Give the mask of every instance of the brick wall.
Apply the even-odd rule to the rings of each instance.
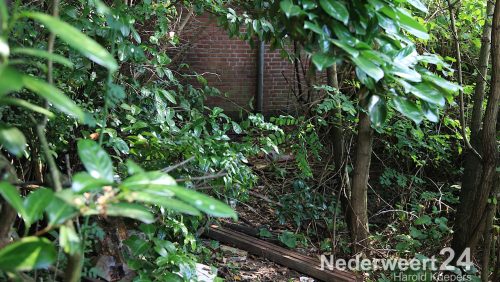
[[[257,48],[251,48],[248,43],[236,38],[230,39],[225,30],[217,26],[216,20],[207,15],[192,17],[180,38],[190,46],[184,52],[182,61],[190,65],[191,69],[204,76],[208,81],[210,86],[217,87],[221,92],[226,93],[228,97],[207,97],[206,104],[210,106],[218,106],[233,114],[243,109],[250,110],[250,106],[256,93],[257,79]],[[264,63],[264,94],[263,113],[268,114],[295,112],[295,98],[290,89],[295,82],[293,68],[293,64],[286,59],[282,58],[279,50],[271,51],[266,45]]]

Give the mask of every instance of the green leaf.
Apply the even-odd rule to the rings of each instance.
[[[185,202],[210,215],[217,217],[229,217],[237,219],[237,214],[227,205],[213,198],[203,194],[190,190],[177,186],[170,186],[168,189],[174,193],[176,197]]]
[[[446,91],[450,94],[453,94],[458,92],[461,88],[459,85],[451,82],[438,76],[431,73],[430,73],[426,75],[423,75],[424,80],[432,82],[435,85]]]
[[[293,249],[297,247],[297,238],[295,234],[291,232],[287,231],[284,231],[283,233],[278,236],[278,238],[280,241],[281,242],[288,247],[288,248]]]
[[[403,97],[394,97],[393,100],[396,110],[397,110],[402,114],[407,117],[413,120],[417,125],[421,122],[423,118],[423,114],[416,104],[413,102]]]
[[[368,105],[368,110],[371,122],[375,127],[379,127],[385,122],[387,115],[387,107],[384,99],[381,97],[377,95],[372,95],[370,98]]]
[[[86,139],[78,141],[78,154],[81,160],[87,171],[92,177],[105,180],[111,183],[113,182],[113,167],[111,159],[107,153],[95,142],[91,140]]]
[[[400,80],[397,81],[404,86],[405,90],[411,92],[415,96],[425,101],[442,107],[445,105],[446,101],[444,96],[440,89],[436,88],[433,84],[425,82],[416,84],[410,84]]]
[[[24,86],[33,92],[36,93],[51,103],[58,109],[63,112],[67,114],[75,117],[80,120],[84,120],[84,114],[82,110],[70,99],[66,96],[57,88],[43,81],[37,79],[27,75],[23,75],[22,79]]]
[[[304,29],[308,29],[320,35],[324,34],[322,29],[315,23],[309,21],[305,21],[304,24]]]
[[[422,215],[424,216],[420,217],[414,221],[414,224],[417,225],[424,225],[432,223],[432,220],[430,216],[428,215]]]
[[[405,66],[395,64],[392,69],[391,72],[395,75],[405,79],[412,82],[421,82],[422,78],[420,74],[416,71]]]
[[[394,61],[398,64],[396,65],[408,67],[413,65],[417,62],[418,58],[418,53],[416,50],[415,45],[411,44],[407,46],[398,51],[394,59]]]
[[[11,207],[19,213],[24,218],[26,213],[23,205],[23,201],[18,191],[14,186],[7,182],[3,181],[4,182],[0,182],[0,193],[7,203],[8,202],[11,206]]]
[[[25,200],[23,205],[25,210],[25,215],[24,219],[27,225],[30,226],[35,222],[41,218],[44,210],[51,202],[53,198],[53,193],[51,190],[44,188],[40,188],[35,191],[29,194]]]
[[[132,192],[128,198],[133,200],[147,203],[156,205],[167,209],[173,211],[197,216],[201,214],[199,211],[193,207],[185,203],[175,199],[171,197],[162,196],[155,194],[147,192]]]
[[[299,15],[304,12],[302,10],[299,5],[294,5],[291,0],[284,0],[280,2],[280,7],[281,9],[285,14],[288,18]]]
[[[23,85],[23,75],[19,73],[12,68],[4,65],[0,65],[0,77],[3,79],[0,79],[0,97],[4,96],[4,95],[9,93],[12,92],[20,91],[22,89]]]
[[[102,189],[102,187],[108,185],[112,184],[113,183],[105,179],[99,178],[95,178],[90,175],[86,172],[79,172],[73,176],[71,189],[75,192],[77,193],[81,193],[98,190]]]
[[[369,76],[371,77],[377,82],[384,77],[384,71],[370,60],[367,59],[362,56],[357,56],[359,57],[351,57],[352,60],[358,68],[359,68]]]
[[[311,0],[303,0],[302,2],[301,0],[302,6],[305,10],[309,10],[317,8],[317,3],[315,1]]]
[[[318,71],[322,71],[327,68],[331,66],[336,63],[335,57],[332,56],[328,54],[317,52],[312,56],[312,60]]]
[[[59,239],[60,245],[63,249],[65,253],[72,254],[74,254],[81,251],[81,243],[79,235],[76,232],[72,226],[69,227],[65,225],[60,226],[59,235]]]
[[[141,221],[147,224],[155,222],[155,217],[148,209],[143,206],[138,204],[122,203],[117,203],[115,204],[111,204],[106,206],[106,215],[111,216],[127,217]]]
[[[18,129],[14,127],[10,127],[0,126],[0,144],[8,151],[16,156],[20,156],[24,151],[27,145],[27,143],[24,134]]]
[[[48,217],[48,225],[53,226],[60,225],[78,214],[77,210],[63,200],[56,196],[52,198],[52,200],[45,210]]]
[[[259,231],[259,237],[268,238],[272,238],[272,236],[273,236],[271,232],[265,228],[260,228]]]
[[[419,0],[406,0],[409,4],[421,11],[425,13],[429,12],[428,11],[428,10],[425,4],[424,4]]]
[[[343,3],[338,1],[339,0],[320,0],[320,5],[326,13],[330,15],[332,17],[344,23],[344,25],[347,25],[349,21],[349,12],[346,7]]]
[[[238,123],[233,121],[231,121],[232,126],[233,130],[236,134],[240,134],[242,133],[242,129]]]
[[[133,161],[129,159],[128,158],[126,162],[127,170],[129,175],[135,175],[133,174],[143,173],[145,172],[143,168],[141,168],[138,164]]]
[[[147,241],[142,239],[136,235],[132,235],[127,239],[124,242],[130,249],[133,254],[137,256],[144,254],[147,250],[151,248],[151,243]]]
[[[8,25],[9,16],[9,12],[6,3],[8,2],[4,1],[0,1],[0,21],[1,19],[0,26],[0,30],[2,30],[7,29]]]
[[[177,102],[174,96],[171,91],[166,91],[168,90],[161,89],[160,91],[164,97],[165,98],[173,104],[177,104]]]
[[[429,121],[434,122],[438,122],[439,120],[439,109],[434,105],[430,104],[426,102],[422,102],[422,109],[425,116]]]
[[[49,118],[53,118],[55,116],[53,113],[46,109],[36,105],[29,103],[28,101],[16,98],[9,98],[5,97],[0,99],[0,104],[11,105],[16,106],[23,107],[29,110],[45,115]]]
[[[346,42],[333,39],[330,40],[330,41],[347,53],[352,57],[358,57],[360,53],[359,51],[354,48],[353,48],[347,43]]]
[[[395,10],[390,11],[389,12],[387,8],[383,8],[382,11],[394,20],[398,22],[400,26],[411,34],[421,39],[425,40],[429,39],[429,35],[425,27],[423,26],[410,15],[406,10],[399,8]]]
[[[113,72],[117,70],[118,66],[112,55],[104,48],[92,39],[81,32],[72,26],[65,22],[46,14],[35,12],[27,12],[22,15],[38,21],[44,25],[52,32],[58,36],[69,45],[91,60],[105,67],[110,71]]]
[[[175,195],[167,187],[178,185],[173,178],[167,174],[157,171],[152,171],[150,172],[138,173],[126,179],[120,184],[120,188],[125,190],[140,191],[147,191],[161,196],[165,196],[170,197]]]
[[[29,48],[15,48],[11,50],[12,55],[13,54],[19,54],[37,57],[53,61],[69,68],[73,68],[73,63],[68,59],[62,56],[52,53],[50,53],[44,50]]]
[[[26,237],[6,246],[0,250],[0,270],[12,272],[13,271],[28,271],[42,268],[46,268],[56,261],[57,253],[53,244],[47,238],[31,237]]]

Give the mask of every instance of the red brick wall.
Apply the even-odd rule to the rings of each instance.
[[[248,43],[236,38],[230,39],[226,31],[218,26],[215,20],[206,15],[192,17],[181,37],[189,45],[181,61],[190,65],[191,69],[204,76],[208,81],[210,86],[217,87],[222,93],[226,93],[229,97],[207,97],[206,104],[210,106],[218,106],[229,112],[238,112],[242,108],[250,110],[249,105],[256,93],[257,77],[257,48],[251,48]],[[295,98],[290,89],[295,81],[294,79],[293,64],[286,59],[282,58],[279,50],[272,51],[266,46],[264,62],[264,95],[263,112],[267,114],[293,112],[295,108]]]

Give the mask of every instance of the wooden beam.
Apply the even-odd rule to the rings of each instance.
[[[247,251],[255,255],[263,257],[281,265],[285,266],[316,279],[329,282],[362,282],[362,278],[350,272],[335,269],[331,270],[327,269],[322,270],[320,260],[284,248],[247,235],[240,232],[231,230],[217,225],[211,225],[205,234],[210,238],[221,242]]]

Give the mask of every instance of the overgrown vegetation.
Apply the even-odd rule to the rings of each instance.
[[[0,0],[0,132],[2,180],[0,187],[0,280],[27,281],[79,281],[86,278],[120,281],[197,281],[196,263],[217,264],[216,243],[204,243],[199,237],[210,223],[223,217],[255,224],[261,238],[270,238],[287,247],[308,249],[310,255],[329,254],[348,259],[358,256],[381,259],[438,257],[440,262],[446,259],[443,248],[449,247],[457,254],[447,271],[457,276],[463,274],[475,281],[500,281],[500,232],[497,203],[500,191],[498,115],[500,87],[500,1],[341,0],[221,1],[73,1],[29,2]],[[295,97],[302,110],[298,115],[267,116],[250,113],[234,121],[221,108],[204,106],[206,96],[224,95],[178,58],[185,48],[177,30],[183,10],[192,13],[211,13],[223,29],[253,45],[260,40],[281,51],[284,58],[292,62],[306,83],[294,82]],[[397,272],[385,269],[360,272],[366,281],[398,281]],[[434,272],[424,269],[418,281],[435,281]],[[112,265],[112,271],[104,272],[101,264]],[[468,254],[465,266],[459,254]],[[100,253],[113,261],[102,262]]]

